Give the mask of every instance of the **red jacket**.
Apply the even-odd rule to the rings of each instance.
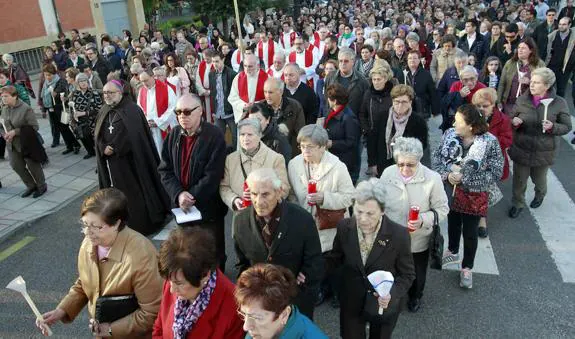
[[[510,119],[507,115],[503,113],[495,106],[489,125],[489,132],[495,136],[498,140],[504,157],[504,163],[503,174],[501,180],[506,180],[509,175],[509,161],[507,153],[507,149],[512,145],[513,135],[512,127]]]
[[[215,289],[210,299],[209,305],[185,338],[236,339],[242,339],[246,336],[243,330],[243,322],[239,317],[237,313],[238,308],[233,295],[235,287],[233,283],[223,274],[218,269]],[[174,319],[174,306],[177,299],[177,295],[170,293],[170,282],[166,280],[164,284],[163,293],[160,309],[153,328],[153,339],[173,339],[173,334],[172,326]]]

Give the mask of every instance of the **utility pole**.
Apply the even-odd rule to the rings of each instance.
[[[52,8],[53,8],[57,24],[58,33],[60,34],[64,32],[63,31],[61,23],[56,5],[55,0],[51,0]]]

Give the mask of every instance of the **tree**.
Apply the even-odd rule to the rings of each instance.
[[[195,0],[190,3],[194,12],[204,18],[209,19],[212,23],[223,22],[225,26],[228,18],[235,16],[233,0],[216,1],[210,0]],[[251,11],[257,8],[268,8],[273,1],[265,0],[238,0],[238,6],[241,20],[247,12]],[[227,31],[227,27],[223,27],[225,31]],[[207,22],[203,23],[207,25]]]

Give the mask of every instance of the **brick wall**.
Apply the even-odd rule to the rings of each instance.
[[[75,28],[81,30],[87,28],[91,28],[95,26],[91,10],[91,0],[55,0],[55,1],[63,31],[67,32]]]
[[[0,11],[2,19],[0,21],[0,44],[5,43],[22,40],[45,36],[45,29],[42,17],[38,3],[38,0],[15,0],[13,1],[0,1]]]

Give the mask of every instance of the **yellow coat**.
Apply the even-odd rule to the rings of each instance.
[[[159,309],[162,295],[163,280],[159,274],[158,269],[157,252],[153,244],[146,237],[126,226],[118,235],[111,248],[106,260],[97,260],[97,249],[85,238],[79,251],[78,260],[78,267],[79,277],[70,289],[68,294],[60,303],[58,307],[66,312],[67,316],[63,322],[72,322],[87,303],[90,316],[94,319],[96,300],[100,296],[135,294],[139,304],[140,308],[131,314],[112,323],[112,333],[114,338],[151,338],[153,325]]]

